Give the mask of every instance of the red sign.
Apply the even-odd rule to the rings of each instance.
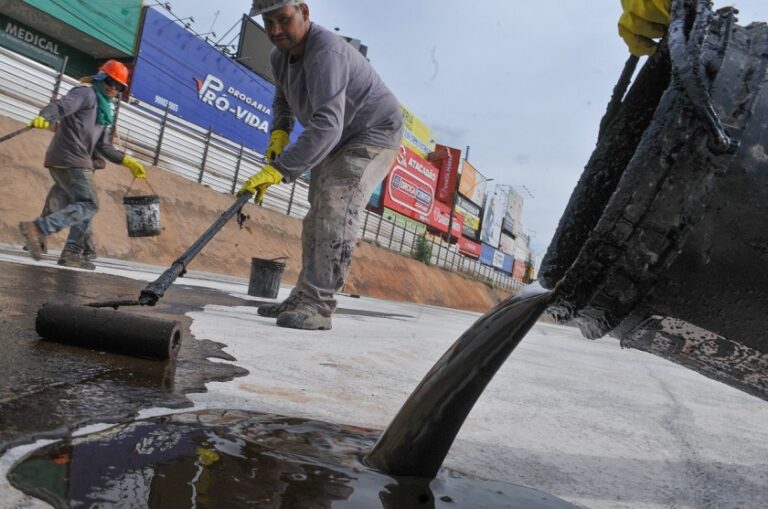
[[[475,258],[479,258],[481,254],[482,250],[481,244],[472,241],[460,235],[457,242],[460,252]]]
[[[439,171],[439,177],[436,194],[436,199],[444,203],[451,205],[459,169],[459,165],[461,158],[461,150],[438,144],[437,144],[434,151],[429,156],[430,161]]]
[[[432,227],[444,233],[448,232],[448,227],[450,220],[448,205],[438,201],[436,201],[427,222]],[[454,214],[452,223],[451,224],[452,236],[457,238],[461,236],[463,225],[463,219],[460,215]]]
[[[520,280],[524,280],[525,272],[525,262],[519,259],[515,259],[512,274],[513,278]]]
[[[398,155],[387,178],[384,195],[384,206],[394,210],[406,216],[425,223],[429,222],[435,203],[434,197],[439,171],[428,162],[406,147],[401,147]]]

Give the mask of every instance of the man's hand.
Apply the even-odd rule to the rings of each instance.
[[[43,117],[38,115],[29,122],[29,126],[39,129],[47,129],[50,125],[49,121]]]
[[[254,203],[261,204],[269,186],[280,183],[283,178],[279,171],[271,165],[267,164],[257,173],[249,178],[240,189],[238,193],[248,192],[255,195]]]
[[[146,179],[147,174],[145,169],[143,165],[133,158],[131,156],[125,155],[122,161],[122,165],[126,167],[130,170],[133,175],[135,179],[142,180]]]
[[[290,142],[289,134],[283,130],[276,130],[272,131],[266,151],[266,157],[268,162],[271,162],[282,153],[284,149]]]
[[[666,28],[670,20],[669,12],[671,0],[622,0],[623,13],[618,23],[619,34],[624,40],[632,54],[636,56],[651,55],[656,51],[656,43],[653,39],[662,37],[666,32]]]

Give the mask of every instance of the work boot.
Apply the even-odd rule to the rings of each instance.
[[[282,312],[278,315],[276,323],[279,327],[308,330],[331,330],[331,317],[323,315],[314,307],[306,303],[300,303],[292,310]]]
[[[42,247],[45,240],[45,237],[37,225],[33,222],[19,222],[19,228],[25,242],[24,249],[28,251],[35,260],[40,260],[42,256]]]
[[[63,250],[57,263],[62,266],[77,268],[88,270],[95,270],[95,265],[87,260],[83,259],[81,255],[72,251]]]
[[[97,253],[93,250],[92,250],[87,247],[83,250],[82,257],[83,260],[90,261],[97,259],[98,257]]]
[[[257,313],[261,316],[272,318],[277,318],[281,313],[295,309],[299,302],[299,298],[291,293],[287,299],[282,302],[278,303],[263,304],[258,307]]]

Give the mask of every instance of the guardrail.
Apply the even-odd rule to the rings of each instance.
[[[146,103],[131,99],[128,103],[121,102],[116,113],[115,132],[115,144],[142,161],[224,193],[234,194],[246,179],[259,170],[265,161],[264,156],[246,147],[239,145]],[[78,81],[6,49],[0,47],[0,115],[26,122],[38,113],[41,108],[50,102],[57,87],[60,95],[66,94]],[[427,239],[431,248],[430,264],[467,275],[510,292],[520,289],[523,283],[507,274],[458,253],[454,245]],[[384,248],[413,256],[421,235],[365,210],[361,238]],[[272,186],[263,203],[264,207],[301,219],[309,212],[308,183],[301,178],[286,186]]]

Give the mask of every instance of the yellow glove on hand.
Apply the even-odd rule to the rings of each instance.
[[[267,146],[266,155],[267,161],[271,162],[282,153],[284,149],[290,142],[289,134],[283,130],[275,130],[271,133],[269,142]]]
[[[662,37],[666,32],[666,28],[670,20],[669,12],[671,0],[622,0],[623,13],[618,22],[618,30],[620,35],[624,40],[632,54],[636,56],[651,55],[656,51],[656,44],[653,39]]]
[[[261,204],[268,188],[271,185],[280,183],[283,178],[279,171],[271,165],[267,164],[257,173],[248,179],[241,188],[238,194],[247,192],[255,195],[254,203]]]
[[[129,169],[133,175],[135,179],[143,180],[146,179],[147,174],[145,169],[143,165],[133,158],[131,156],[125,155],[123,159],[121,164]]]
[[[29,126],[39,129],[47,129],[50,125],[49,121],[43,117],[38,115],[30,121]]]

